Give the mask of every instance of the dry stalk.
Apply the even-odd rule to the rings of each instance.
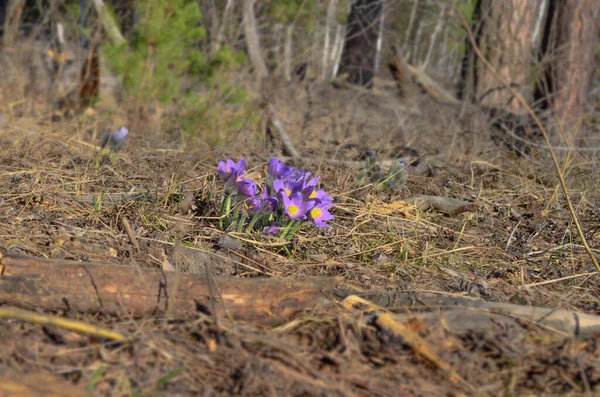
[[[0,318],[7,319],[15,319],[45,326],[50,325],[85,335],[93,336],[120,342],[128,342],[128,339],[121,333],[93,325],[77,321],[66,319],[56,316],[38,314],[34,312],[13,307],[0,307]]]
[[[591,260],[599,273],[600,271],[600,266],[588,243],[578,218],[573,207],[560,165],[554,151],[547,132],[543,125],[535,113],[522,97],[507,83],[484,57],[476,43],[471,29],[458,8],[454,8],[466,30],[473,49],[479,58],[499,81],[528,112],[542,133],[555,167],[561,189],[565,198],[568,209],[576,227],[579,236]]]

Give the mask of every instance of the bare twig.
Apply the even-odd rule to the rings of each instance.
[[[269,122],[278,133],[281,139],[285,154],[294,157],[300,157],[299,153],[296,149],[287,133],[284,128],[276,113],[274,106],[271,104],[269,104],[269,110],[268,108],[269,116]]]
[[[123,228],[127,235],[132,245],[139,251],[140,249],[137,239],[127,219],[124,215],[121,219],[121,221]]]
[[[38,314],[34,312],[13,307],[0,307],[0,318],[5,319],[15,319],[45,326],[49,325],[54,326],[81,334],[122,342],[128,342],[128,339],[121,333],[97,326],[63,318],[56,316]]]

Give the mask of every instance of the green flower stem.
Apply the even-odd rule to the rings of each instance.
[[[246,216],[242,216],[239,222],[237,227],[237,231],[238,233],[242,233],[244,224],[246,223],[247,218]]]
[[[258,214],[255,214],[246,228],[246,233],[248,233],[253,230],[254,227],[256,223],[262,216],[260,213],[256,213]]]
[[[239,204],[235,206],[233,216],[228,225],[228,226],[231,225],[236,224],[234,223],[238,222],[239,212]]]
[[[286,237],[286,240],[290,241],[294,234],[296,234],[302,225],[302,222],[304,221],[299,220],[298,221],[294,221],[294,223],[291,228]]]
[[[223,200],[220,213],[219,226],[221,230],[225,230],[225,226],[226,227],[228,222],[224,222],[224,220],[228,220],[229,213],[231,208],[231,198],[230,196],[226,196]]]
[[[279,235],[279,237],[284,238],[287,240],[287,236],[292,226],[295,222],[294,220],[290,220],[280,232]]]

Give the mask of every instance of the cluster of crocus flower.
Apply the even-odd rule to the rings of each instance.
[[[331,196],[317,187],[320,178],[302,169],[298,170],[292,167],[288,167],[278,159],[274,158],[268,161],[267,174],[261,187],[246,174],[246,159],[241,159],[237,163],[230,159],[218,163],[218,175],[225,185],[225,194],[221,210],[220,226],[224,229],[236,224],[238,231],[261,230],[268,234],[276,234],[287,239],[291,238],[299,229],[304,222],[311,221],[317,226],[323,228],[329,228],[326,222],[334,218],[330,211],[334,204]]]

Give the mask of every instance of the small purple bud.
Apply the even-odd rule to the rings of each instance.
[[[260,199],[256,197],[253,198],[247,201],[248,210],[254,213],[260,211],[261,207],[262,207],[262,203]]]
[[[264,233],[268,235],[275,235],[279,234],[281,229],[278,226],[274,225],[269,225],[271,226],[266,226],[263,230]]]
[[[256,185],[253,181],[248,179],[245,179],[238,183],[239,194],[240,194],[246,197],[254,197],[256,194],[258,189]]]
[[[120,151],[125,146],[126,138],[129,132],[126,127],[122,127],[122,128],[115,132],[108,132],[102,135],[100,142],[101,150],[108,146],[110,150],[116,152]]]

